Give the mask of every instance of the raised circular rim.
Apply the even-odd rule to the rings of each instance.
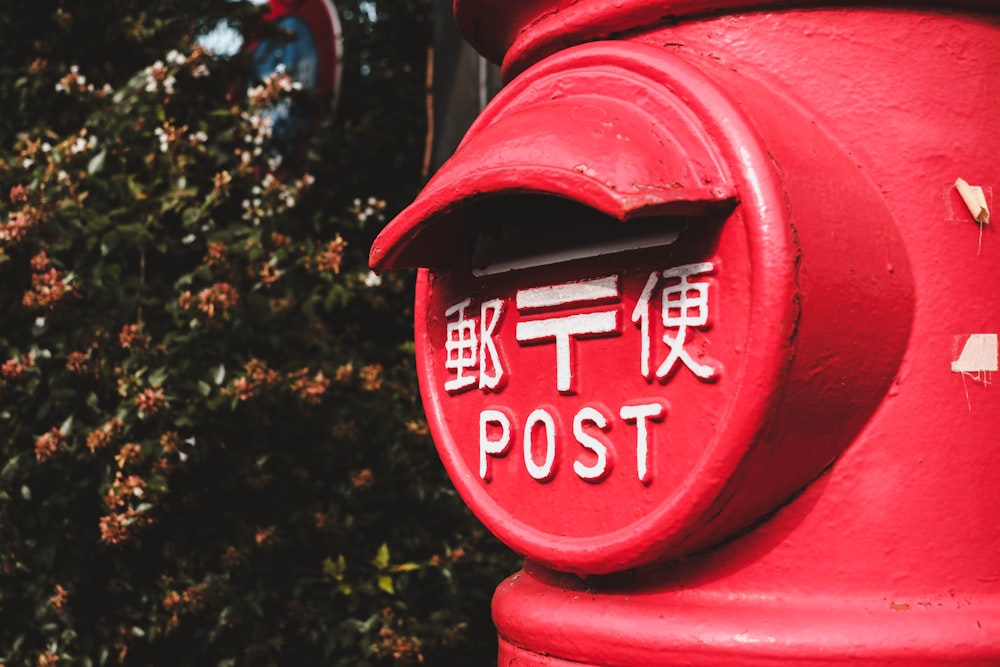
[[[548,534],[511,515],[478,481],[462,459],[448,428],[441,392],[427,381],[432,377],[426,333],[431,273],[423,269],[419,274],[416,305],[417,365],[428,421],[440,456],[462,498],[485,526],[516,551],[554,569],[585,574],[603,574],[643,565],[665,557],[682,554],[712,518],[744,458],[767,426],[791,359],[791,338],[786,324],[795,318],[795,247],[788,223],[781,186],[767,151],[750,121],[728,95],[701,71],[680,58],[650,46],[623,42],[604,42],[573,47],[540,63],[508,86],[471,127],[468,136],[502,116],[511,107],[548,93],[542,83],[548,79],[564,81],[589,69],[614,67],[647,81],[653,97],[661,94],[681,102],[697,116],[731,172],[738,192],[750,256],[750,312],[746,343],[735,383],[736,388],[722,419],[726,425],[712,440],[685,483],[686,489],[672,495],[671,500],[640,520],[599,537],[573,538]]]

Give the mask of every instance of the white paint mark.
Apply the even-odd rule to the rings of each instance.
[[[733,635],[733,639],[737,642],[743,644],[773,644],[777,641],[775,637],[766,636],[762,637],[755,637],[748,632]]]
[[[577,475],[583,480],[593,482],[601,481],[610,471],[611,467],[609,463],[608,449],[605,443],[587,433],[583,428],[585,422],[589,422],[601,430],[605,430],[608,425],[608,420],[600,411],[593,407],[588,406],[581,409],[574,418],[573,431],[578,443],[595,454],[597,459],[593,465],[587,466],[578,460],[574,461],[573,468]]]
[[[525,467],[531,477],[538,481],[543,482],[551,480],[555,473],[554,467],[556,450],[555,445],[556,428],[553,416],[543,408],[538,408],[529,415],[526,421],[523,439],[523,451]],[[544,427],[546,448],[544,462],[540,465],[535,463],[532,452],[533,436],[536,424]]]
[[[620,415],[627,422],[635,421],[637,430],[636,450],[637,466],[637,474],[639,481],[646,485],[652,482],[653,476],[649,460],[650,456],[648,421],[655,421],[661,419],[665,412],[665,408],[661,403],[655,402],[653,403],[621,406]]]
[[[994,372],[998,371],[998,361],[1000,357],[998,353],[998,334],[972,334],[966,341],[958,359],[951,364],[952,371],[958,373],[973,373]]]
[[[501,456],[505,454],[511,442],[511,427],[510,420],[503,411],[492,409],[486,409],[480,413],[480,441],[479,474],[482,480],[489,481],[492,477],[488,461],[488,456]],[[500,428],[499,437],[491,439],[489,426],[492,424]]]
[[[553,307],[583,302],[596,302],[617,299],[619,295],[617,274],[604,277],[587,280],[563,283],[547,286],[517,290],[516,298],[516,307],[520,310],[526,310]]]

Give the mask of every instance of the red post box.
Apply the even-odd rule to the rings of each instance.
[[[487,527],[526,558],[525,568],[502,584],[493,598],[502,665],[548,665],[998,664],[1000,658],[1000,439],[1000,400],[992,382],[1000,323],[1000,242],[987,222],[1000,174],[994,107],[1000,102],[1000,20],[989,2],[957,2],[946,11],[927,2],[900,8],[830,8],[801,3],[710,2],[456,1],[456,17],[467,38],[486,56],[503,63],[508,83],[475,123],[456,152],[419,195],[376,239],[371,256],[373,268],[419,267],[416,333],[421,390],[435,442],[458,492]]]

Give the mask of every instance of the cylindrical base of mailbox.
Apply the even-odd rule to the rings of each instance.
[[[991,665],[1000,664],[1000,649],[994,637],[1000,621],[1000,596],[978,596],[965,590],[947,589],[935,593],[893,596],[878,592],[792,591],[757,593],[737,576],[688,590],[681,581],[665,581],[650,589],[641,578],[617,587],[550,573],[531,565],[499,586],[494,601],[494,617],[500,632],[499,667],[665,667],[669,666],[730,667],[853,665],[863,666],[902,665],[921,667]]]

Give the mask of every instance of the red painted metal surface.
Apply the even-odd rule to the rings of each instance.
[[[991,209],[1000,180],[1000,140],[994,111],[1000,99],[1000,17],[985,3],[893,8],[747,10],[752,3],[677,3],[621,2],[478,2],[457,2],[456,13],[469,39],[516,74],[425,190],[376,240],[371,257],[376,269],[420,265],[416,327],[421,388],[436,444],[456,487],[487,527],[528,558],[525,569],[500,586],[493,601],[502,665],[561,665],[996,664],[1000,661],[1000,441],[1000,399],[992,383],[1000,324],[1000,240],[992,225],[977,225],[954,188],[957,177],[979,186]]]

